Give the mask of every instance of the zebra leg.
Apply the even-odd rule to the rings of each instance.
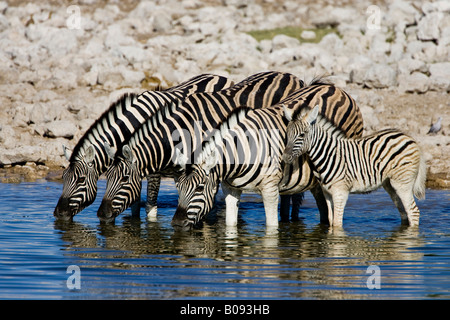
[[[404,224],[408,224],[408,216],[400,198],[398,196],[396,191],[392,186],[389,180],[387,180],[383,182],[383,187],[389,195],[397,208],[400,214],[401,218],[401,223]]]
[[[326,224],[328,224],[331,228],[333,225],[333,200],[331,194],[330,194],[327,192],[322,192],[323,196],[324,196],[327,208]],[[322,216],[321,219],[321,223],[323,223],[322,220]]]
[[[399,181],[391,180],[391,186],[395,191],[403,207],[406,212],[406,222],[404,216],[402,216],[402,223],[407,223],[411,226],[418,226],[419,224],[420,211],[419,210],[414,199],[413,188],[414,182],[408,183],[403,183]]]
[[[329,212],[332,207],[327,203],[326,198],[322,189],[322,188],[318,182],[314,187],[310,190],[314,197],[320,214],[320,223],[332,225],[332,221],[329,220],[329,217],[330,213],[332,217],[332,211],[331,213]]]
[[[281,195],[280,212],[280,217],[282,222],[289,222],[289,214],[291,198],[291,195]]]
[[[138,198],[131,206],[130,205],[132,216],[135,217],[139,217],[140,215],[140,194]],[[142,188],[142,180],[140,183]]]
[[[161,175],[159,174],[152,174],[147,176],[147,201],[145,207],[148,219],[149,218],[156,218],[157,214],[157,198],[159,191],[161,179]]]
[[[266,227],[278,227],[278,207],[279,193],[277,185],[275,188],[272,188],[268,190],[267,189],[261,192],[265,210],[266,218]]]
[[[291,220],[294,221],[298,221],[299,219],[299,215],[300,207],[303,201],[304,197],[304,193],[303,192],[301,193],[292,195],[292,201]]]
[[[240,199],[242,192],[242,190],[234,188],[228,185],[224,182],[222,182],[222,189],[225,197],[226,209],[226,226],[237,226],[238,211]]]
[[[348,199],[348,194],[350,193],[340,190],[338,191],[332,191],[333,213],[333,227],[342,227],[343,223],[343,215],[345,206]]]

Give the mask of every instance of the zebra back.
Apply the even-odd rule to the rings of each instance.
[[[287,108],[293,111],[292,117],[296,117],[298,114],[303,113],[313,107],[319,105],[321,115],[332,122],[335,126],[339,128],[349,137],[359,137],[362,135],[364,126],[361,112],[353,98],[343,90],[329,83],[321,82],[321,79],[316,79],[307,86],[290,95],[283,103]]]
[[[251,108],[261,108],[270,106],[281,101],[303,86],[303,81],[288,73],[272,72],[262,72],[254,75],[231,87],[217,92],[198,92],[188,96],[185,100],[173,103],[161,109],[138,129],[124,144],[128,144],[137,156],[140,175],[142,177],[155,172],[172,168],[175,147],[173,133],[179,134],[178,138],[184,152],[190,154],[203,140],[206,134],[212,130],[232,113],[238,106],[245,105]],[[115,157],[124,157],[120,149]]]

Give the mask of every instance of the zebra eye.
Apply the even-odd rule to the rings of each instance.
[[[125,175],[120,179],[121,183],[125,183],[129,181],[129,177],[131,177],[129,175]]]
[[[86,177],[84,176],[82,176],[78,178],[77,183],[79,184],[83,184],[85,181]]]
[[[204,184],[199,184],[196,188],[196,190],[194,191],[199,192],[203,192],[204,190]]]

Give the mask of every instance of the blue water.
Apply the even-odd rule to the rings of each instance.
[[[238,228],[226,228],[220,193],[217,211],[209,216],[203,227],[189,232],[177,232],[171,226],[170,222],[176,207],[177,194],[172,181],[162,181],[157,221],[148,221],[142,208],[141,218],[132,218],[129,209],[120,216],[114,225],[104,226],[99,224],[96,213],[101,199],[77,215],[72,223],[56,223],[53,217],[53,210],[62,190],[62,183],[43,181],[32,183],[0,184],[0,299],[263,299],[450,299],[450,191],[427,190],[426,200],[417,201],[421,212],[420,228],[416,229],[400,226],[400,215],[383,189],[367,195],[351,195],[344,216],[344,230],[332,231],[318,224],[319,218],[313,197],[307,192],[301,214],[302,220],[298,222],[282,223],[277,231],[266,231],[263,205],[258,195],[243,195]],[[103,194],[106,181],[100,180],[99,195]]]

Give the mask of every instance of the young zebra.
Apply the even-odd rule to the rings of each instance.
[[[278,104],[273,106],[254,110],[242,107],[233,113],[217,127],[213,133],[199,149],[194,152],[195,160],[193,164],[186,163],[187,156],[177,150],[177,162],[186,169],[177,181],[179,202],[172,224],[185,229],[198,223],[212,208],[219,184],[221,181],[226,203],[226,225],[233,226],[237,225],[238,207],[242,191],[261,193],[265,209],[267,227],[274,227],[278,226],[278,198],[280,194],[294,194],[313,189],[317,184],[311,169],[309,162],[297,158],[290,166],[284,166],[281,158],[285,145],[285,134],[288,121],[285,119],[282,105],[286,105],[290,108],[307,108],[310,101],[321,104],[321,114],[330,116],[333,122],[342,126],[351,135],[358,135],[362,130],[362,119],[361,114],[354,101],[341,90],[329,84],[315,83],[299,90]]]
[[[122,212],[135,201],[140,193],[140,182],[147,174],[160,173],[176,178],[179,167],[173,162],[176,147],[181,147],[189,155],[200,143],[206,133],[212,130],[235,109],[242,104],[257,108],[268,107],[284,99],[291,93],[304,86],[303,81],[288,73],[272,72],[263,72],[254,75],[227,89],[221,91],[209,93],[194,93],[181,102],[162,109],[141,126],[125,143],[124,147],[117,150],[111,150],[110,157],[115,158],[114,163],[107,172],[107,186],[105,194],[98,212],[99,219],[104,222],[112,222]]]
[[[387,191],[400,212],[402,223],[408,223],[412,226],[418,226],[420,213],[413,197],[423,198],[425,194],[426,166],[418,144],[410,137],[394,129],[384,130],[362,138],[354,139],[347,139],[342,132],[326,119],[318,114],[317,106],[305,115],[298,113],[292,118],[291,112],[287,108],[285,112],[290,121],[287,130],[287,145],[283,156],[285,161],[289,162],[304,154],[308,155],[323,188],[329,210],[329,220],[331,226],[342,226],[344,209],[349,193],[373,191],[381,186]]]
[[[94,201],[97,193],[97,182],[100,175],[105,172],[112,163],[103,146],[106,141],[114,147],[118,147],[145,121],[154,114],[163,106],[179,99],[183,99],[190,94],[199,91],[216,91],[228,87],[232,84],[227,78],[214,75],[205,74],[194,77],[189,80],[167,90],[157,91],[147,91],[139,95],[127,94],[111,105],[95,122],[78,142],[70,157],[65,146],[64,151],[69,164],[63,173],[63,191],[54,211],[54,215],[57,219],[70,220],[78,213]],[[154,183],[149,183],[147,208],[156,205],[155,195],[159,187],[159,176],[148,176],[148,180]]]

